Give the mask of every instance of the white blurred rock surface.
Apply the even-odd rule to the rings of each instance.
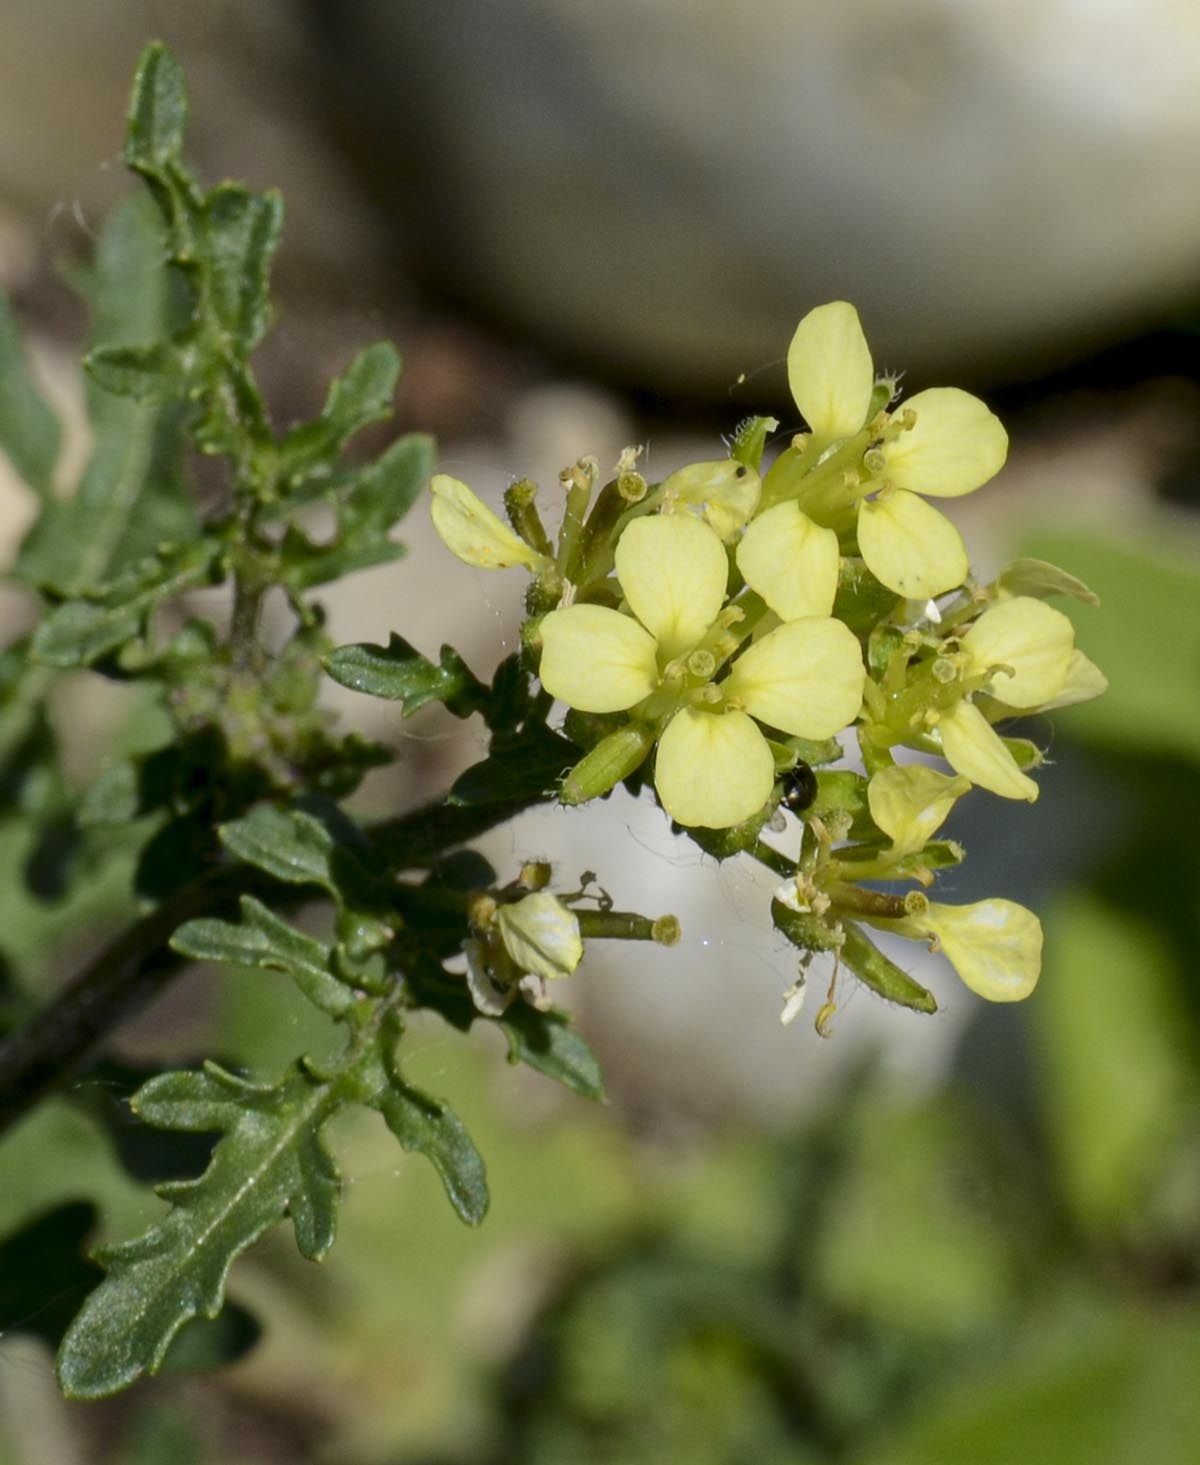
[[[650,381],[713,390],[782,356],[786,324],[823,299],[853,298],[882,363],[957,374],[966,366],[1017,373],[1032,360],[1059,360],[1166,314],[1200,282],[1200,8],[1174,0],[861,0],[830,7],[817,0],[611,0],[600,6],[573,0],[445,0],[435,8],[349,0],[340,13],[364,76],[360,101],[380,149],[420,148],[408,159],[422,185],[414,216],[420,253],[473,298],[584,359],[631,365]],[[395,78],[396,105],[375,106],[372,85]]]

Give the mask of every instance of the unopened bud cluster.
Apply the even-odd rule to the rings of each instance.
[[[930,1011],[934,1001],[865,938],[864,925],[932,942],[947,954],[971,988],[993,1000],[1013,1000],[1032,991],[1040,965],[1041,930],[1034,915],[1003,899],[953,908],[922,893],[963,850],[935,836],[956,801],[974,786],[1008,799],[1036,800],[1037,747],[996,730],[1012,718],[1095,697],[1105,678],[1075,645],[1073,622],[1045,601],[1056,594],[1096,600],[1068,573],[1037,561],[1017,561],[986,586],[976,585],[960,530],[931,502],[972,493],[996,475],[1007,457],[1007,434],[982,400],[956,388],[934,388],[897,403],[895,378],[878,378],[854,307],[837,302],[815,309],[798,325],[788,353],[789,383],[807,427],[765,468],[763,447],[778,423],[762,416],[741,425],[727,457],[682,468],[657,484],[646,482],[630,449],[602,488],[595,459],[582,459],[561,476],[567,502],[554,548],[525,482],[506,495],[511,530],[462,483],[442,474],[433,481],[433,519],[448,548],[478,568],[524,567],[533,576],[523,637],[546,692],[572,710],[567,731],[587,751],[562,782],[562,801],[575,804],[603,794],[645,766],[664,811],[718,854],[744,848],[787,876],[773,906],[776,923],[805,955],[828,950],[883,996]],[[760,831],[783,807],[805,823],[799,857],[794,862],[763,842]],[[834,768],[853,729],[864,772]],[[814,794],[804,807],[791,796],[798,771],[813,769]],[[916,883],[909,897],[883,895],[860,882]]]

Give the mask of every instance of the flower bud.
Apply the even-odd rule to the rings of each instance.
[[[705,519],[723,540],[729,540],[748,522],[757,507],[761,493],[761,480],[754,469],[732,458],[689,465],[670,475],[662,485],[664,505],[683,504],[701,507]]]
[[[564,780],[560,797],[564,804],[576,805],[606,793],[636,770],[645,759],[654,743],[655,731],[649,724],[631,723],[606,736],[573,768]]]
[[[539,891],[512,904],[500,906],[496,921],[505,948],[517,968],[523,973],[549,979],[569,976],[582,958],[583,947],[577,918],[557,897],[547,891]]]

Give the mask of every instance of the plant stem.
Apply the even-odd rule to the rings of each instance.
[[[21,1028],[0,1043],[0,1134],[39,1100],[72,1076],[97,1042],[159,994],[186,963],[165,945],[172,933],[185,919],[227,903],[262,880],[248,866],[229,866],[194,881],[161,906],[126,929],[85,966],[50,1003]]]
[[[249,581],[242,575],[234,574],[234,600],[230,624],[229,641],[233,668],[237,671],[253,671],[258,668],[261,658],[261,649],[258,638],[258,626],[266,587],[262,583]]]

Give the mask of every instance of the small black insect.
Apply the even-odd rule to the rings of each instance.
[[[809,808],[816,800],[818,789],[816,776],[811,766],[800,760],[784,778],[784,790],[780,801],[783,806],[795,814],[800,814]]]

